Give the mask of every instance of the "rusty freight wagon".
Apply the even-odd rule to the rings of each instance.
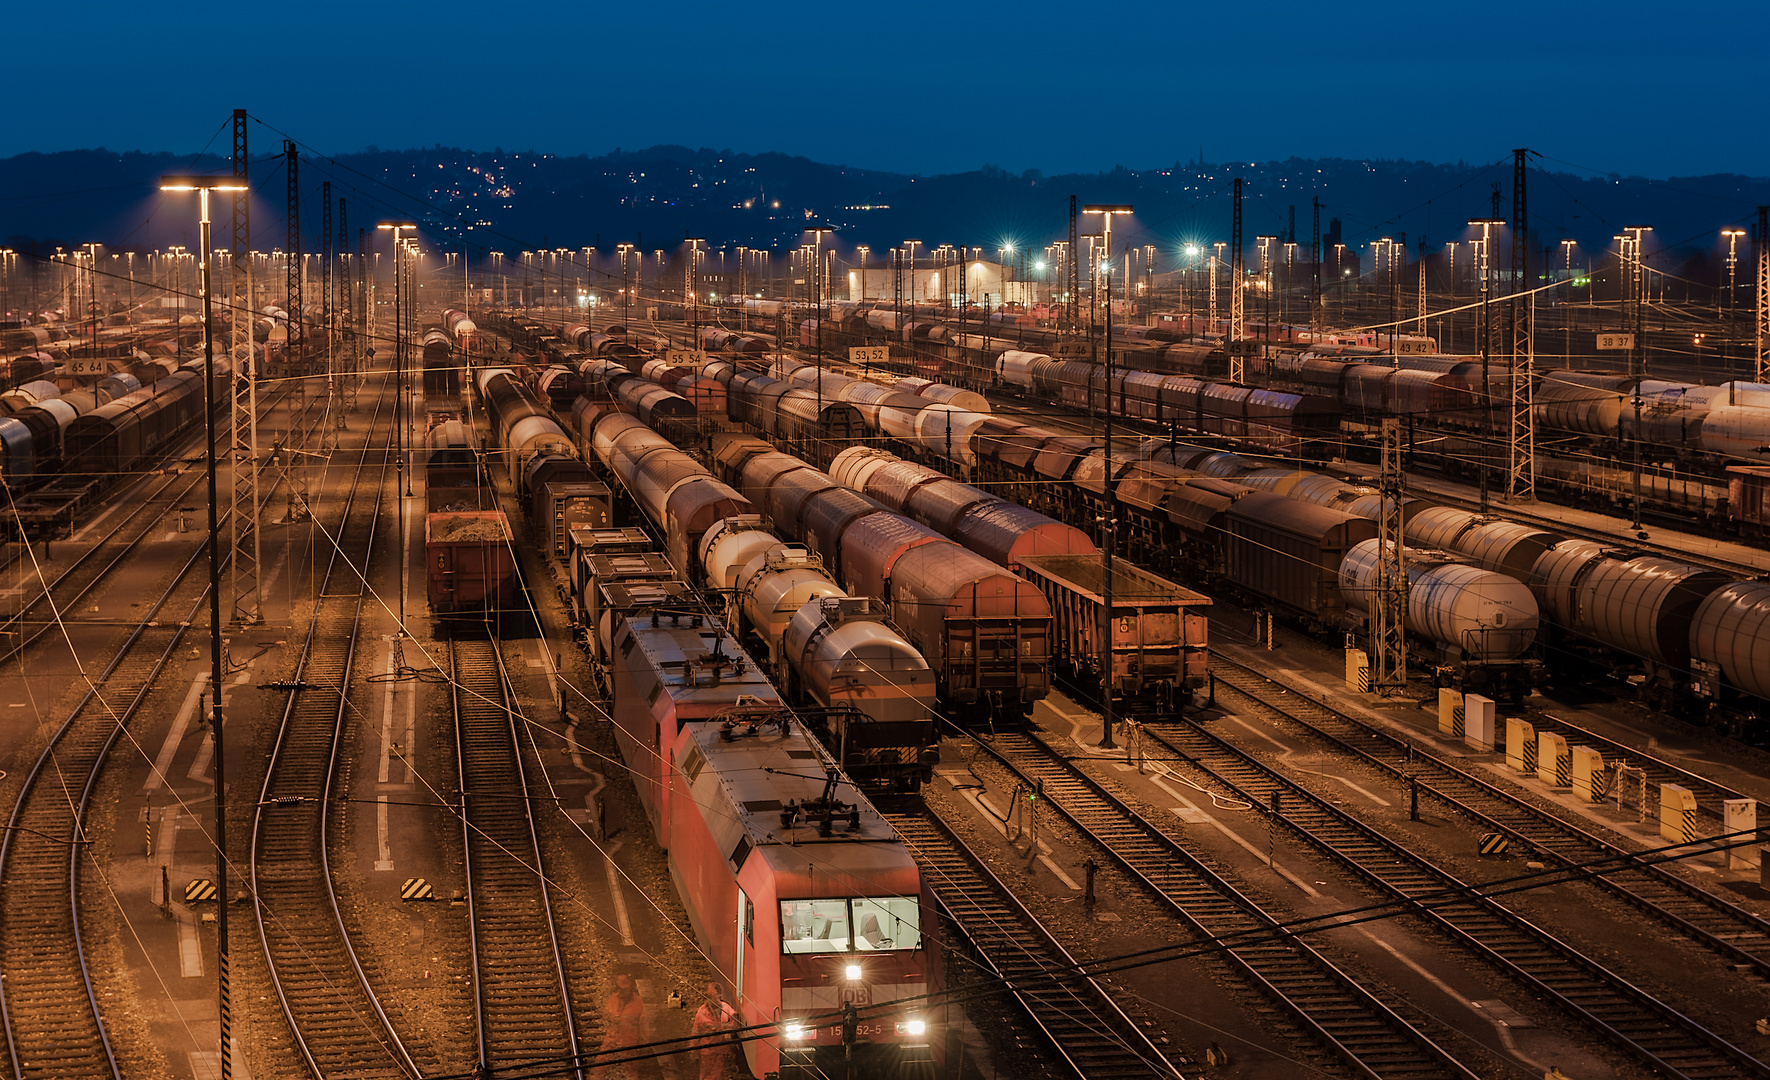
[[[1115,560],[1112,569],[1112,686],[1115,694],[1164,706],[1185,700],[1193,690],[1204,686],[1207,678],[1209,597],[1160,578],[1125,560]],[[1047,595],[1054,622],[1054,653],[1077,678],[1097,681],[1101,678],[1102,622],[1107,608],[1104,594],[1105,564],[1098,553],[1022,556],[1019,571]]]
[[[425,526],[427,590],[431,611],[439,620],[494,619],[516,611],[520,582],[516,568],[509,522],[503,511],[483,510],[427,514]]]

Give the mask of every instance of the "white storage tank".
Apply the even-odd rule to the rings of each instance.
[[[916,437],[915,428],[917,414],[927,405],[921,400],[885,387],[857,380],[843,399],[857,408],[868,426],[889,436],[913,443]]]
[[[1593,564],[1603,557],[1604,545],[1584,539],[1570,539],[1557,544],[1538,559],[1528,580],[1544,615],[1552,622],[1565,627],[1572,627],[1576,608],[1578,587]]]
[[[1406,543],[1415,548],[1449,551],[1461,551],[1457,540],[1480,521],[1480,515],[1473,512],[1447,507],[1431,507],[1406,516],[1403,532]]]
[[[995,366],[996,372],[1001,382],[1026,390],[1032,389],[1031,370],[1034,364],[1051,360],[1049,355],[1015,350],[1004,351],[997,359]]]
[[[919,413],[916,419],[916,432],[919,443],[930,452],[969,468],[976,464],[976,457],[972,445],[972,435],[989,418],[987,414],[973,412],[943,403],[931,403]]]
[[[1527,584],[1531,581],[1534,568],[1544,554],[1565,539],[1562,535],[1533,526],[1509,521],[1491,521],[1473,526],[1458,538],[1457,549],[1474,559],[1484,568],[1505,574]]]
[[[886,451],[871,447],[858,446],[849,448],[837,454],[831,461],[828,472],[831,477],[844,486],[858,492],[865,490],[866,482],[875,471],[889,463],[900,459]]]
[[[1699,440],[1700,449],[1715,453],[1726,453],[1756,457],[1761,448],[1770,444],[1770,386],[1756,383],[1735,382],[1719,387],[1703,423]]]
[[[1372,488],[1355,485],[1324,475],[1310,474],[1290,488],[1288,497],[1327,506],[1344,511],[1347,505],[1362,496],[1375,493]]]
[[[1630,654],[1681,669],[1688,667],[1691,623],[1698,605],[1711,593],[1728,583],[1727,575],[1656,555],[1631,558],[1603,558],[1593,562],[1578,586],[1572,629],[1597,641]]]

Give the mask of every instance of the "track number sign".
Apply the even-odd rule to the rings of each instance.
[[[848,348],[848,358],[851,363],[860,364],[883,363],[889,361],[889,348],[885,346],[857,346]]]

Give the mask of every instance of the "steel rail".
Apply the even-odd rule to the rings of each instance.
[[[1770,1076],[1770,1066],[1494,900],[1473,894],[1468,884],[1198,724],[1149,725],[1145,732],[1160,746],[1202,769],[1242,799],[1266,807],[1276,793],[1280,798],[1278,818],[1324,852],[1400,901],[1451,891],[1470,892],[1468,903],[1419,905],[1421,915],[1475,955],[1491,963],[1667,1075],[1690,1078],[1744,1074]],[[1249,694],[1250,701],[1281,715],[1289,716],[1291,701],[1282,706]]]
[[[1196,1067],[1181,1054],[1178,1063],[1171,1061],[1122,1010],[1097,980],[1080,972],[1081,965],[943,820],[934,815],[885,814],[919,864],[944,913],[974,947],[985,967],[1003,982],[1028,1017],[1080,1080],[1126,1080],[1148,1076],[1181,1077],[1180,1066]]]
[[[470,950],[475,991],[478,1067],[485,1072],[516,1069],[568,1054],[575,1062],[583,1052],[557,932],[523,758],[523,738],[511,700],[510,681],[498,643],[493,640],[455,640],[448,645],[469,908]],[[582,1080],[583,1068],[572,1071]]]
[[[977,744],[1046,801],[1207,939],[1278,928],[1277,921],[1181,844],[1044,743],[1027,735],[999,735]],[[1226,949],[1222,952],[1258,990],[1289,1013],[1305,1035],[1364,1077],[1452,1077],[1473,1080],[1475,1074],[1364,986],[1303,941],[1275,941]]]
[[[1440,757],[1422,745],[1381,730],[1273,680],[1270,676],[1215,653],[1219,682],[1269,708],[1279,708],[1248,689],[1270,684],[1281,688],[1291,700],[1282,712],[1287,718],[1344,751],[1439,800],[1493,830],[1501,832],[1563,867],[1578,867],[1606,859],[1619,860],[1631,854],[1628,849],[1536,805]],[[1678,932],[1744,970],[1770,978],[1770,922],[1660,865],[1643,864],[1599,874],[1585,873],[1583,879],[1659,919]],[[1300,715],[1306,705],[1315,717]],[[1234,670],[1225,676],[1224,665],[1234,665]]]
[[[338,903],[330,857],[333,798],[355,654],[367,590],[366,572],[393,461],[383,446],[369,513],[356,506],[375,450],[367,441],[360,455],[350,493],[342,507],[337,537],[314,607],[254,817],[250,872],[255,919],[274,991],[303,1065],[313,1077],[415,1077],[423,1075],[386,1013],[358,956]],[[384,381],[374,420],[379,421],[388,388]],[[328,592],[337,583],[347,591]]]
[[[119,1074],[91,972],[80,917],[80,868],[86,857],[89,803],[110,753],[201,611],[208,595],[206,580],[183,618],[162,623],[156,618],[205,559],[209,543],[200,542],[156,601],[152,603],[48,743],[22,786],[0,841],[0,902],[0,1022],[15,1078]],[[46,1030],[55,1034],[47,1047],[37,1033],[20,1033],[20,999],[45,1013]],[[137,652],[151,632],[168,631],[168,641],[158,656],[143,660]],[[84,588],[93,588],[137,546],[138,536]],[[34,903],[34,896],[54,892],[65,884],[68,906]],[[130,521],[175,481],[166,482],[129,516]],[[59,781],[46,796],[39,785],[52,773]],[[107,701],[104,692],[120,684],[123,693]],[[80,783],[79,795],[71,797],[69,780]],[[72,939],[72,949],[59,947],[55,939]],[[52,867],[65,867],[65,882]]]
[[[120,530],[157,507],[161,496],[183,479],[183,474],[173,474],[149,494],[103,539],[95,543],[64,568],[40,591],[21,605],[19,611],[0,622],[0,641],[17,635],[19,643],[0,651],[0,665],[14,660],[51,629],[61,624],[60,620],[52,617],[44,620],[27,636],[22,630],[30,613],[45,603],[64,585],[73,584],[75,592],[57,597],[56,611],[69,611],[107,579],[109,574],[134,552],[141,542],[153,534],[164,518],[149,516],[143,529],[131,536],[119,547],[114,545]],[[189,483],[168,502],[176,504],[200,486],[205,474],[199,471],[191,474]],[[128,492],[120,490],[114,496],[119,499],[135,497]],[[108,562],[99,558],[101,552],[111,552]],[[221,517],[224,524],[231,516],[231,508]],[[260,497],[260,508],[268,503],[268,498]]]

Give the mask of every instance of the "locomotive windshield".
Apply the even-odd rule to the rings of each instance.
[[[782,952],[789,954],[891,950],[912,950],[920,947],[919,902],[915,897],[887,897],[883,898],[840,898],[781,901]]]

